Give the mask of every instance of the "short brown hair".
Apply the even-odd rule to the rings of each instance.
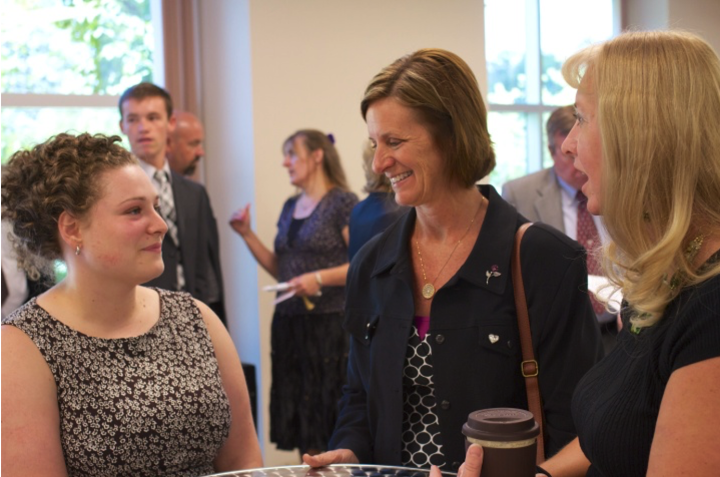
[[[556,108],[551,114],[546,124],[546,129],[548,145],[552,154],[555,154],[555,147],[554,138],[556,134],[560,134],[563,136],[567,136],[570,132],[576,120],[573,105]]]
[[[334,136],[326,134],[318,130],[310,129],[303,129],[295,132],[284,141],[284,145],[291,143],[297,138],[302,138],[305,145],[309,152],[313,152],[317,150],[323,150],[323,156],[322,169],[325,176],[332,185],[346,191],[349,190],[345,174],[341,163],[339,154],[334,145]]]
[[[119,108],[121,119],[123,119],[123,113],[122,106],[127,100],[132,99],[139,101],[152,97],[160,97],[164,101],[168,119],[173,115],[173,103],[170,94],[164,89],[152,83],[144,82],[133,86],[124,91],[119,100],[118,106]]]
[[[137,159],[118,143],[122,140],[117,136],[92,135],[85,133],[76,136],[64,133],[53,137],[29,150],[18,151],[12,155],[2,174],[2,219],[12,223],[12,233],[8,234],[17,255],[19,265],[23,267],[30,278],[36,280],[42,275],[52,276],[52,262],[62,257],[58,233],[58,218],[64,210],[77,217],[83,217],[100,197],[98,176],[108,170],[137,163]]]
[[[427,125],[439,149],[445,153],[446,175],[449,180],[467,187],[489,174],[495,168],[495,156],[487,127],[487,112],[475,76],[466,62],[453,53],[440,49],[421,49],[409,55],[402,57],[380,71],[369,84],[361,104],[361,111],[364,119],[371,104],[381,99],[392,97],[416,112],[420,121]]]

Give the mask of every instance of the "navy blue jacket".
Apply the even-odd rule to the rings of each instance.
[[[408,208],[400,206],[394,201],[394,197],[389,193],[383,192],[371,192],[365,199],[356,204],[351,213],[349,223],[349,235],[348,254],[350,262],[362,246],[374,236],[383,231],[402,215],[408,211]]]
[[[480,190],[490,201],[478,239],[466,262],[433,299],[429,332],[433,355],[435,393],[444,453],[450,470],[455,470],[464,459],[464,438],[460,428],[473,410],[497,407],[527,408],[524,380],[520,371],[521,356],[510,270],[510,261],[515,232],[526,220],[490,186],[480,186]],[[348,273],[345,327],[351,336],[347,384],[344,388],[337,425],[330,443],[330,449],[350,448],[362,463],[401,465],[402,379],[405,354],[414,316],[412,263],[408,245],[416,217],[415,209],[411,211],[365,245],[352,262]],[[546,453],[550,455],[569,442],[576,434],[570,411],[570,401],[577,382],[603,355],[598,325],[587,294],[587,274],[583,247],[548,225],[536,224],[526,232],[521,247],[521,262],[535,352],[539,365],[539,380],[546,422]],[[494,268],[500,275],[488,279],[486,272]]]

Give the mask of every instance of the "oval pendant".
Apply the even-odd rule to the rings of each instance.
[[[422,290],[422,294],[425,299],[430,299],[434,296],[435,292],[435,288],[434,287],[431,283],[427,283],[423,286]]]

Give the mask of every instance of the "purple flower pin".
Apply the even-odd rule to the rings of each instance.
[[[486,284],[490,284],[489,283],[490,278],[499,276],[502,274],[497,270],[499,269],[498,265],[492,265],[490,270],[486,271],[486,278],[487,276]]]

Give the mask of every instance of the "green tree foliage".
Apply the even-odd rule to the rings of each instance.
[[[128,86],[152,78],[153,35],[150,20],[149,0],[65,0],[61,6],[53,0],[6,0],[10,11],[4,12],[2,51],[2,91],[7,93],[86,94],[119,94]]]
[[[65,95],[119,95],[128,87],[143,81],[152,81],[154,40],[151,21],[149,0],[3,0],[2,42],[0,48],[2,74],[0,82],[3,93]],[[28,148],[60,132],[83,132],[117,134],[117,111],[113,108],[59,107],[2,107],[2,158],[3,164],[17,149]]]

